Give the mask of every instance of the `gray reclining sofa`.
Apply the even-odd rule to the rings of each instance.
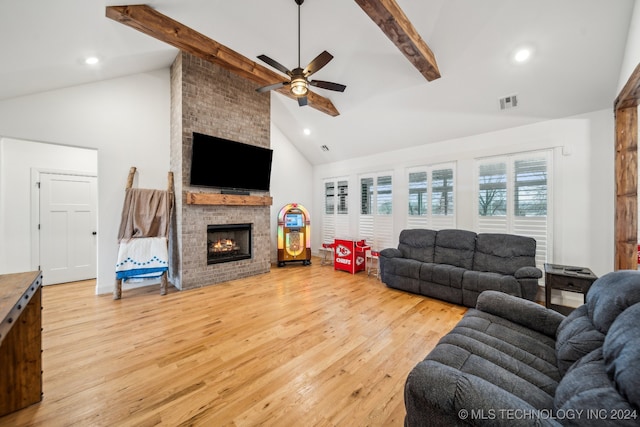
[[[567,317],[533,302],[494,291],[484,292],[478,299],[477,308],[469,310],[461,320],[409,374],[405,386],[406,426],[560,426],[640,426],[640,271],[623,270],[605,275],[595,281],[587,294],[586,303],[575,310]]]
[[[452,229],[447,230],[407,229],[400,233],[398,248],[388,248],[381,251],[379,257],[382,281],[389,287],[440,299],[469,307],[474,307],[479,294],[485,290],[497,290],[533,301],[538,290],[538,279],[543,276],[541,270],[535,267],[536,242],[533,238],[509,234],[486,233],[477,234],[471,231]]]

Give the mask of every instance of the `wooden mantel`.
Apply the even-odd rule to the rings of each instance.
[[[202,193],[186,192],[186,203],[190,205],[217,205],[240,206],[272,206],[272,197],[267,195],[263,196],[240,195],[212,193]]]

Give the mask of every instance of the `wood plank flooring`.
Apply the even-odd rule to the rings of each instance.
[[[166,296],[159,296],[159,285],[124,291],[122,300],[114,301],[110,295],[96,296],[93,280],[43,288],[43,401],[0,419],[0,426],[258,426],[402,426],[404,417],[403,386],[408,373],[462,317],[466,308],[390,289],[379,281],[362,273],[351,275],[320,264],[317,258],[311,267],[290,264],[258,276],[187,291],[170,290]]]

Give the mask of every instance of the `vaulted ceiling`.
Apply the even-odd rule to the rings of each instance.
[[[441,77],[429,82],[359,4],[364,0],[306,0],[301,7],[301,61],[304,65],[325,49],[335,57],[313,77],[348,85],[344,94],[313,88],[316,93],[333,104],[340,114],[334,117],[309,107],[298,107],[296,102],[279,93],[272,93],[272,121],[312,163],[317,164],[487,132],[612,107],[616,91],[634,1],[630,0],[395,0],[434,54]],[[168,67],[177,53],[177,48],[105,17],[105,7],[124,4],[106,0],[7,1],[0,1],[0,54],[3,59],[0,69],[0,100],[37,92]],[[255,62],[259,54],[264,54],[291,68],[297,66],[297,6],[293,0],[149,0],[147,5]],[[518,94],[518,108],[500,111],[498,98]],[[523,45],[532,49],[532,56],[525,64],[513,61],[514,52]],[[101,61],[92,67],[84,64],[84,57],[95,54]]]

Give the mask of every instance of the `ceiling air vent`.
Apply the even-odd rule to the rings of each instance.
[[[328,152],[329,151],[329,147],[326,145],[322,145],[321,147],[322,151]]]
[[[500,109],[501,110],[505,110],[517,107],[518,106],[518,102],[517,95],[512,95],[499,99]]]

